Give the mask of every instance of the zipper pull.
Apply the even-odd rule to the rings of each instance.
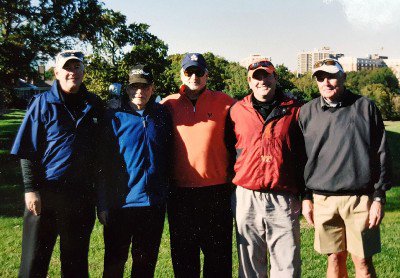
[[[196,106],[193,106],[193,111],[196,112]]]
[[[142,123],[144,128],[146,128],[146,121],[144,117],[142,117]]]

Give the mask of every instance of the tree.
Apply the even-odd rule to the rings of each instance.
[[[312,77],[311,73],[309,72],[304,75],[298,78],[295,77],[291,79],[292,83],[296,86],[295,87],[292,91],[295,96],[305,101],[308,101],[319,96],[319,92],[318,87],[316,82]]]
[[[392,95],[389,88],[382,84],[368,84],[362,88],[361,93],[362,95],[367,97],[374,101],[379,109],[381,113],[384,120],[388,120],[393,118],[393,110]]]
[[[295,87],[295,86],[292,81],[295,77],[295,75],[291,72],[289,70],[284,64],[280,65],[277,65],[276,67],[276,71],[278,78],[278,88],[279,88],[285,92],[287,92],[292,91]]]
[[[399,88],[399,82],[398,80],[390,68],[385,67],[383,68],[379,68],[371,70],[363,70],[355,72],[351,72],[347,73],[346,83],[346,87],[355,93],[360,93],[364,86],[374,84],[381,84],[388,88],[392,92],[397,92]]]
[[[170,63],[167,59],[167,53],[168,47],[164,42],[148,31],[149,26],[147,24],[135,23],[127,25],[125,16],[118,12],[106,9],[104,9],[101,16],[98,21],[99,28],[96,34],[96,39],[93,45],[93,55],[89,58],[89,62],[86,68],[86,78],[85,82],[90,90],[98,94],[105,99],[108,95],[108,89],[110,84],[115,82],[127,84],[129,71],[134,64],[147,64],[152,70],[155,82],[156,90],[160,95],[165,95],[171,86],[171,81],[168,76],[164,76],[165,69],[169,67]]]
[[[54,56],[61,48],[71,48],[75,45],[77,41],[88,42],[93,42],[96,38],[96,21],[102,9],[101,3],[96,0],[38,0],[36,5],[27,0],[3,0],[0,9],[0,86],[3,91],[11,91],[20,77],[31,79],[37,78],[37,65],[42,61],[46,61],[49,57]]]
[[[237,99],[241,99],[250,93],[250,91],[247,80],[247,70],[243,67],[238,64],[240,63],[233,62],[229,62],[229,63],[226,69],[226,79],[224,79],[225,87],[224,91],[232,97]]]

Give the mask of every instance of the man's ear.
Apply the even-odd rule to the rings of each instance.
[[[54,67],[54,74],[57,80],[58,80],[58,75],[59,69],[56,67]]]

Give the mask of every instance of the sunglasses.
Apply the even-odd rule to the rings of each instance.
[[[273,68],[273,64],[271,62],[267,61],[259,61],[261,62],[256,62],[249,65],[248,70],[252,70],[256,69],[260,67],[270,67],[272,66]]]
[[[327,74],[323,75],[325,74],[318,75],[318,73],[315,77],[318,82],[324,82],[325,78],[330,81],[330,80],[339,78],[334,74]]]
[[[84,54],[82,52],[78,51],[79,52],[63,52],[58,55],[61,57],[66,58],[71,57],[75,57],[82,60],[84,58]]]
[[[342,67],[340,63],[335,60],[331,59],[324,59],[326,60],[318,61],[314,64],[314,68],[316,68],[320,67],[324,65],[332,66],[339,65],[341,67]]]
[[[203,77],[205,73],[205,71],[199,68],[198,68],[192,67],[194,68],[186,68],[188,69],[184,70],[184,74],[186,77],[190,77],[194,74],[198,77]]]

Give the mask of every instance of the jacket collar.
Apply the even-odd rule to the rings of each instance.
[[[184,97],[188,99],[189,100],[190,100],[187,96],[186,91],[185,93],[186,86],[183,84],[182,84],[179,91],[179,94]],[[204,87],[204,88],[197,99],[198,100],[202,97],[210,92],[207,88],[208,87]]]
[[[275,98],[274,103],[276,100],[276,106],[289,106],[293,104],[294,102],[293,98],[292,98],[281,92],[277,92],[275,96]],[[243,99],[243,103],[245,106],[253,108],[252,95],[254,94],[252,93],[248,95]]]
[[[127,112],[132,112],[132,111],[136,112],[135,110],[131,108],[131,107],[129,104],[129,99],[126,95],[122,98],[121,109],[122,111]],[[156,102],[156,100],[155,102],[156,96],[154,95],[152,95],[149,100],[145,107],[144,112],[145,114],[149,114],[149,113],[153,108]]]
[[[46,99],[48,103],[60,104],[64,103],[64,101],[61,95],[61,93],[59,89],[58,81],[56,79],[53,83],[51,88],[49,92],[51,93],[47,95],[47,99]],[[79,89],[79,91],[85,99],[88,99],[88,92],[84,84],[82,83]]]

